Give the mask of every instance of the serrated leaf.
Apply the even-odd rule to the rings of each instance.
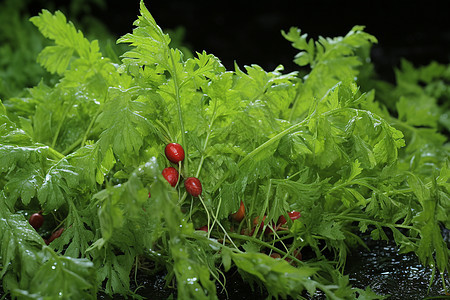
[[[98,49],[92,48],[90,42],[86,39],[84,37],[81,31],[77,31],[74,25],[66,20],[65,16],[59,10],[53,14],[46,10],[43,10],[38,16],[33,17],[29,20],[36,26],[37,26],[44,36],[55,41],[56,46],[48,46],[41,52],[38,58],[38,61],[51,72],[55,72],[62,74],[67,68],[71,60],[72,54],[76,53],[82,58],[89,60],[99,57]]]
[[[43,180],[42,174],[38,168],[33,170],[27,169],[22,169],[21,171],[15,172],[14,177],[9,180],[7,184],[5,184],[4,189],[5,193],[8,195],[8,199],[9,207],[13,208],[17,199],[20,198],[22,203],[25,205],[29,204],[32,198],[36,196],[38,188],[42,184]]]
[[[100,165],[97,169],[96,176],[96,180],[98,184],[102,184],[104,180],[105,175],[110,171],[116,162],[112,149],[110,149],[112,148],[108,149]]]
[[[232,258],[234,262],[240,271],[250,274],[258,279],[266,285],[271,295],[276,297],[279,296],[284,297],[288,295],[300,295],[307,285],[314,290],[315,283],[310,278],[316,271],[316,269],[308,267],[303,267],[295,268],[285,261],[274,259],[265,254],[259,253],[233,253]]]
[[[144,103],[131,100],[131,96],[132,91],[121,91],[113,88],[110,92],[110,98],[105,104],[104,109],[97,120],[104,130],[100,135],[100,149],[105,152],[111,147],[118,157],[126,162],[129,162],[129,157],[138,153],[143,144],[143,139],[149,132],[151,128],[146,118],[141,115],[139,111],[143,109]]]
[[[72,57],[74,50],[72,47],[60,46],[49,46],[42,50],[38,57],[38,62],[44,66],[45,66],[48,71],[52,73],[56,73],[61,74],[67,69]]]
[[[351,167],[350,174],[347,180],[350,181],[354,179],[360,174],[363,169],[363,168],[360,167],[361,164],[360,163],[358,160],[356,160],[352,162]]]
[[[248,241],[242,245],[243,249],[248,253],[259,253],[261,249],[260,250],[260,245],[257,244],[253,242]]]
[[[133,262],[133,257],[129,255],[117,255],[108,247],[105,251],[106,255],[104,256],[105,262],[99,262],[101,265],[97,269],[97,280],[101,282],[105,281],[105,292],[111,295],[115,293],[120,293],[124,294],[128,293],[129,289],[130,281],[129,275],[132,267]]]
[[[31,293],[39,296],[39,297],[75,299],[78,297],[85,299],[95,299],[96,297],[94,282],[95,282],[95,270],[92,263],[85,259],[77,259],[66,256],[56,256],[47,248],[43,248],[49,252],[49,256],[37,271],[31,281],[29,290],[25,291],[16,290],[12,293],[18,295]]]
[[[313,233],[314,232],[321,235],[333,240],[343,240],[346,238],[341,230],[342,227],[341,224],[331,220],[324,220],[320,225],[319,227],[313,229]]]
[[[28,286],[31,279],[39,268],[41,260],[40,250],[44,244],[43,240],[39,235],[29,224],[22,215],[16,214],[12,214],[6,211],[0,210],[0,241],[2,245],[0,249],[0,256],[2,267],[0,274],[0,279],[5,276],[12,275],[11,281],[5,282],[5,288],[12,289],[21,286]]]
[[[72,197],[79,182],[79,174],[75,170],[75,168],[64,159],[63,159],[50,168],[38,190],[37,195],[39,202],[50,210],[59,208],[62,205],[66,203],[66,197]]]
[[[117,43],[129,43],[136,48],[124,54],[124,62],[134,63],[136,62],[142,65],[147,65],[151,66],[155,64],[161,65],[164,69],[169,70],[170,68],[169,55],[169,47],[170,39],[168,35],[163,33],[160,27],[158,26],[153,17],[145,6],[143,0],[140,3],[140,12],[141,14],[134,23],[137,27],[133,30],[133,34],[127,34],[119,39]]]

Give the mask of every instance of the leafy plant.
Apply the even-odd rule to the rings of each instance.
[[[102,54],[97,41],[90,41],[60,12],[44,11],[30,20],[52,42],[36,58],[46,70],[60,78],[56,85],[40,82],[21,101],[6,99],[0,107],[0,142],[1,234],[1,273],[4,289],[16,298],[35,299],[45,297],[94,298],[98,290],[108,294],[137,295],[129,289],[131,273],[165,271],[167,286],[175,284],[178,299],[217,299],[216,284],[224,285],[227,272],[237,270],[246,281],[264,287],[270,297],[306,297],[320,291],[331,299],[383,299],[369,290],[353,289],[342,272],[350,248],[364,244],[359,234],[369,233],[373,239],[388,239],[387,230],[391,232],[401,252],[415,252],[425,266],[433,268],[443,279],[449,268],[448,249],[441,232],[442,227],[449,228],[449,147],[437,124],[408,121],[416,115],[404,103],[411,95],[399,95],[397,119],[376,96],[384,90],[379,85],[370,90],[359,88],[357,80],[367,58],[361,55],[377,40],[357,25],[345,37],[309,39],[296,28],[282,34],[300,51],[295,60],[299,65],[299,72],[284,74],[282,65],[269,73],[255,64],[227,72],[216,56],[202,52],[186,58],[180,50],[172,48],[170,37],[164,33],[141,1],[141,13],[132,32],[117,40],[131,46],[118,65]],[[169,161],[165,156],[165,145],[175,142],[183,146],[184,160]],[[46,221],[36,232],[26,220],[26,213],[41,211]],[[172,168],[180,174],[172,186],[162,173],[165,168]],[[65,228],[47,247],[42,240],[57,228]],[[193,194],[189,182],[194,177],[200,183],[201,191]],[[301,217],[287,218],[292,211],[300,212]],[[232,217],[243,206],[242,218]],[[284,223],[277,225],[280,216],[284,216]]]

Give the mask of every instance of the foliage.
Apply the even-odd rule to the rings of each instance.
[[[353,289],[342,272],[349,249],[364,243],[358,234],[369,233],[373,239],[387,239],[390,231],[401,252],[415,252],[423,264],[444,275],[449,269],[449,251],[442,237],[441,228],[449,228],[450,197],[448,147],[447,139],[440,131],[448,122],[439,113],[449,109],[433,99],[448,96],[447,67],[434,64],[418,71],[405,62],[404,72],[398,71],[399,86],[376,84],[368,91],[358,85],[359,74],[367,60],[362,53],[377,40],[357,25],[345,37],[310,39],[295,28],[283,34],[300,52],[295,59],[300,71],[284,74],[282,65],[269,72],[256,65],[226,70],[214,55],[203,52],[190,57],[171,47],[171,39],[157,24],[142,1],[141,12],[133,31],[117,41],[131,45],[119,64],[102,54],[97,40],[90,41],[60,12],[43,11],[30,20],[52,44],[43,49],[36,60],[60,81],[56,84],[40,82],[21,98],[4,99],[0,107],[0,172],[1,228],[0,273],[5,291],[18,298],[39,299],[47,297],[94,298],[97,290],[110,294],[134,295],[130,288],[130,273],[165,270],[168,286],[175,279],[178,299],[217,299],[216,283],[221,284],[226,273],[236,269],[247,282],[263,286],[271,297],[306,297],[320,291],[332,299],[383,299],[369,290]],[[203,194],[197,198],[188,195],[182,183],[173,188],[160,174],[167,165],[179,168],[181,179],[193,176],[202,180]],[[164,147],[169,141],[183,145],[187,158],[179,165],[169,163],[164,156]],[[45,227],[36,232],[26,221],[26,215],[41,209],[46,219]],[[301,216],[281,231],[274,228],[279,217],[293,210],[301,212]],[[46,246],[41,239],[59,227],[64,227],[63,235]],[[241,200],[247,212],[240,224],[228,217],[239,208]],[[265,221],[254,227],[254,217]],[[297,250],[305,254],[302,261],[296,256]],[[270,258],[271,253],[279,253],[282,259]],[[208,224],[207,232],[195,229]],[[421,117],[428,112],[432,113],[430,119]],[[398,117],[389,113],[395,107]]]

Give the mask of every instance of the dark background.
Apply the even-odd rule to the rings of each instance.
[[[401,56],[419,65],[426,64],[433,60],[449,64],[450,56],[450,1],[405,1],[401,0],[383,1],[250,1],[239,1],[155,1],[146,0],[146,6],[162,29],[183,26],[186,30],[185,41],[196,51],[205,50],[219,57],[228,68],[232,68],[235,60],[239,66],[250,64],[257,64],[270,71],[279,64],[283,64],[289,72],[297,67],[291,62],[297,51],[291,47],[290,43],[281,36],[280,30],[288,31],[291,26],[297,27],[315,39],[320,35],[326,37],[343,36],[355,25],[365,25],[366,31],[376,36],[379,42],[373,49],[372,58],[379,72],[388,76],[394,66],[398,66]],[[119,4],[109,4],[105,11],[107,18],[112,18],[115,22],[108,22],[109,28],[114,32],[121,35],[130,31],[138,13],[138,1],[124,1]]]
[[[288,31],[291,26],[298,27],[311,38],[343,36],[355,25],[365,25],[367,32],[375,36],[379,42],[372,50],[372,59],[378,73],[388,79],[392,78],[393,68],[399,65],[400,58],[405,58],[417,65],[427,64],[434,60],[443,63],[450,63],[450,1],[406,1],[402,0],[382,1],[326,1],[322,0],[316,1],[234,1],[146,0],[145,4],[159,25],[164,30],[184,27],[185,33],[184,42],[194,51],[206,51],[218,56],[228,69],[232,69],[235,61],[239,66],[257,64],[270,71],[280,64],[285,66],[286,72],[297,69],[292,60],[297,51],[281,36],[281,30]],[[116,1],[84,0],[88,3],[81,10],[101,19],[112,33],[118,37],[133,30],[132,24],[139,14],[139,0]],[[57,9],[68,5],[69,1],[50,1],[57,4]],[[39,11],[42,7],[35,7],[35,14]],[[72,16],[65,14],[70,21]]]

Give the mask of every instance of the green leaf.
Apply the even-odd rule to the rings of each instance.
[[[30,137],[13,122],[9,119],[7,115],[6,110],[3,104],[0,99],[0,131],[1,143],[0,145],[4,144],[8,145],[30,145],[31,141]]]
[[[132,256],[127,253],[123,255],[116,255],[110,247],[106,247],[106,250],[103,250],[105,254],[102,258],[99,262],[98,260],[96,266],[97,282],[102,282],[106,281],[105,286],[105,292],[110,295],[117,293],[125,294],[129,293],[130,281],[129,275],[134,261]]]
[[[44,10],[37,16],[33,17],[29,20],[36,26],[37,26],[43,35],[48,38],[54,40],[57,46],[48,46],[38,55],[38,60],[49,72],[61,74],[67,69],[72,57],[73,53],[77,53],[82,58],[88,60],[97,59],[100,55],[97,42],[90,43],[87,39],[85,39],[81,31],[77,31],[73,24],[67,21],[63,13],[59,11],[52,15],[48,10]]]
[[[146,105],[144,103],[132,100],[133,91],[122,91],[118,89],[111,89],[109,93],[109,98],[106,102],[103,112],[99,115],[98,120],[100,126],[104,129],[100,136],[99,144],[102,151],[107,152],[110,147],[117,156],[126,163],[131,161],[133,155],[137,155],[143,144],[143,140],[148,134],[151,128],[147,120],[140,114]]]
[[[192,244],[187,240],[186,235],[192,236],[193,228],[186,223],[177,209],[174,210],[176,198],[166,192],[160,195],[166,204],[163,209],[165,222],[167,223],[170,239],[169,244],[171,256],[173,260],[173,270],[175,274],[177,282],[179,299],[216,299],[216,288],[213,282],[210,278],[211,274],[208,264],[205,264],[206,256],[205,250],[200,248]],[[162,185],[161,181],[158,185]]]
[[[14,290],[13,295],[17,296],[37,295],[41,298],[57,298],[76,299],[81,296],[84,299],[96,299],[95,276],[95,270],[92,262],[85,259],[77,259],[66,256],[56,256],[50,249],[45,247],[48,256],[37,271],[32,279],[28,290]]]
[[[259,245],[253,242],[247,241],[246,243],[242,245],[243,249],[248,253],[259,253],[261,249]]]
[[[32,227],[28,223],[22,215],[14,214],[0,211],[1,215],[0,224],[0,240],[2,245],[0,255],[3,267],[0,273],[0,278],[9,273],[15,273],[16,278],[14,283],[10,282],[15,287],[27,287],[35,273],[38,269],[40,264],[39,251],[44,243],[42,239]],[[12,286],[8,288],[14,288]]]
[[[114,64],[100,53],[98,41],[88,41],[59,11],[53,14],[45,10],[31,20],[53,44],[45,48],[37,59],[54,76],[0,104],[0,203],[0,251],[2,286],[18,298],[31,299],[66,297],[95,298],[98,287],[111,297],[137,296],[130,290],[130,275],[137,276],[150,266],[156,272],[165,271],[167,284],[175,284],[178,299],[217,299],[217,284],[224,286],[225,271],[238,270],[245,281],[259,284],[272,297],[297,298],[320,291],[329,299],[377,298],[371,290],[351,289],[348,277],[341,274],[351,247],[364,244],[355,231],[369,231],[373,239],[388,239],[385,229],[391,230],[401,253],[415,251],[423,264],[448,272],[448,251],[440,230],[449,226],[448,144],[444,131],[447,127],[450,68],[436,63],[417,68],[405,61],[396,72],[397,86],[373,79],[370,48],[377,40],[357,25],[345,36],[312,40],[296,28],[282,33],[300,53],[293,59],[300,67],[298,72],[286,73],[281,65],[269,72],[255,64],[227,71],[217,57],[204,51],[188,57],[183,50],[176,49],[142,2],[135,30],[117,41],[131,46],[120,61],[113,51]],[[185,159],[179,164],[171,164],[164,155],[164,144],[179,142],[185,150]],[[45,225],[36,232],[16,209],[31,213],[42,209],[46,218]],[[199,177],[203,188],[201,197],[194,198],[187,193],[182,181],[189,176]],[[178,186],[172,188],[161,175],[162,168],[170,166],[177,168],[180,174]],[[277,228],[276,232],[264,233],[262,228],[250,237],[231,232],[250,233],[254,228],[252,219],[266,217],[265,227]],[[38,232],[44,235],[55,228],[64,228],[64,233],[46,248]],[[238,222],[231,217],[242,200],[246,209],[244,219]],[[311,249],[312,259],[294,260],[294,250]],[[293,223],[287,214],[294,210],[302,213]],[[284,259],[274,259],[264,254],[275,252],[285,255]],[[207,233],[193,230],[206,224],[210,227]],[[11,51],[2,46],[0,51],[7,60]],[[287,218],[286,224],[277,224],[280,216]],[[11,60],[15,66],[21,66],[21,60]],[[328,252],[334,254],[334,261],[329,261]]]
[[[321,223],[319,227],[313,229],[313,232],[328,238],[332,240],[343,240],[346,238],[345,237],[341,229],[342,227],[340,224],[334,221],[324,219]]]
[[[233,253],[232,258],[240,272],[244,272],[250,274],[259,280],[264,283],[271,295],[275,297],[279,296],[284,297],[288,295],[294,295],[299,296],[306,287],[310,288],[315,286],[315,282],[309,278],[316,272],[316,269],[308,267],[302,267],[296,268],[290,265],[286,261],[273,259],[267,255],[260,253]]]
[[[420,229],[421,238],[419,242],[416,252],[419,258],[424,265],[429,265],[435,268],[437,267],[440,272],[444,272],[450,268],[449,257],[449,250],[444,240],[438,223],[436,219],[436,209],[438,205],[439,198],[436,194],[436,190],[428,188],[416,175],[411,174],[408,179],[408,182],[414,192],[424,211],[414,217],[413,221]]]
[[[222,260],[222,262],[225,272],[228,272],[231,266],[231,257],[232,253],[228,248],[224,247],[222,250],[222,256],[221,254]]]
[[[94,195],[94,199],[99,199],[102,203],[102,208],[99,210],[98,215],[102,232],[102,237],[104,241],[109,240],[113,234],[115,228],[121,228],[124,224],[123,210],[117,205],[120,200],[121,192],[120,187],[111,187],[100,191]]]
[[[14,207],[15,202],[19,197],[24,205],[28,205],[32,198],[36,196],[38,188],[43,183],[43,179],[41,172],[42,171],[38,169],[26,168],[28,169],[23,169],[14,173],[14,177],[12,177],[4,187],[4,191],[8,198],[7,200],[10,208]]]
[[[311,71],[305,79],[303,84],[299,87],[301,94],[295,100],[293,104],[290,120],[301,119],[310,108],[311,99],[320,99],[325,96],[329,89],[341,81],[353,81],[358,74],[357,67],[361,65],[362,63],[356,53],[357,49],[367,47],[377,42],[376,38],[369,34],[363,31],[364,27],[360,26],[355,26],[345,37],[327,38],[320,37],[315,43],[311,38],[308,42],[306,34],[301,35],[301,31],[295,28],[291,28],[288,34],[282,32],[285,38],[292,42],[294,47],[301,50],[297,55],[294,61],[301,66],[310,65]]]
[[[74,257],[89,257],[90,253],[86,251],[94,239],[94,234],[90,228],[94,228],[94,223],[91,219],[96,218],[95,213],[88,209],[80,211],[75,207],[74,203],[70,202],[70,208],[66,221],[71,225],[64,229],[63,235],[59,238],[52,242],[52,246],[60,252],[67,256]]]
[[[170,68],[169,55],[168,51],[169,47],[170,39],[168,35],[163,33],[161,29],[156,23],[153,17],[145,6],[143,0],[140,3],[140,10],[141,14],[133,24],[138,27],[133,30],[133,34],[127,34],[119,39],[117,43],[129,43],[137,48],[125,53],[123,61],[130,64],[137,63],[141,65],[147,65],[151,67],[155,64],[161,65],[164,69],[169,70]]]
[[[304,66],[309,64],[313,64],[315,55],[315,48],[314,41],[311,39],[307,40],[307,34],[301,35],[301,30],[295,27],[291,27],[288,33],[282,31],[282,34],[287,40],[292,42],[292,46],[297,49],[303,50],[297,54],[295,58],[294,62],[300,66]]]
[[[56,73],[61,74],[66,70],[71,60],[74,50],[72,47],[58,46],[48,46],[41,52],[38,58],[38,62],[45,66],[48,71],[52,73]]]
[[[351,165],[351,169],[350,174],[347,180],[350,181],[354,179],[360,174],[361,174],[361,171],[363,171],[363,168],[360,167],[361,164],[360,163],[358,160],[354,160]]]
[[[66,159],[63,159],[51,167],[46,174],[43,182],[38,191],[37,196],[41,205],[45,205],[50,210],[59,208],[62,205],[66,203],[66,198],[73,197],[79,182],[79,174],[76,172],[74,167],[68,163]]]

